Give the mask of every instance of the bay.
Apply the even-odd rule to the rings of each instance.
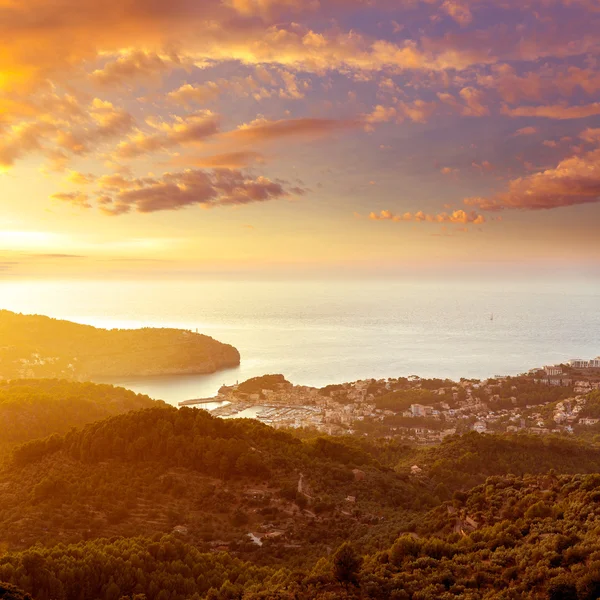
[[[592,358],[600,354],[600,281],[558,278],[502,280],[366,279],[349,280],[257,281],[204,280],[192,281],[0,281],[0,307],[23,313],[37,313],[107,328],[177,327],[199,331],[237,347],[241,354],[241,366],[207,375],[136,378],[110,381],[174,404],[182,400],[213,397],[220,386],[267,373],[283,373],[292,383],[317,386],[372,377],[379,378],[416,374],[424,377],[483,378],[499,374],[517,374],[535,366],[566,361],[574,357]]]

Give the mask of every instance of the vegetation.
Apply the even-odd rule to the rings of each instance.
[[[586,395],[586,403],[583,409],[580,414],[580,417],[595,418],[600,418],[600,391],[594,391]]]
[[[366,447],[333,438],[317,438],[304,442],[252,420],[221,420],[199,409],[164,407],[133,412],[88,425],[84,429],[29,442],[13,450],[11,460],[0,473],[0,531],[6,532],[0,539],[14,547],[25,547],[38,541],[49,544],[59,540],[74,542],[99,536],[168,534],[177,526],[185,526],[187,538],[199,544],[223,540],[241,547],[240,551],[253,553],[258,549],[245,537],[249,530],[281,531],[281,539],[265,545],[261,560],[274,562],[284,555],[295,555],[297,562],[305,562],[312,557],[294,551],[293,544],[313,543],[315,552],[325,552],[327,544],[338,544],[348,537],[348,520],[353,522],[352,538],[377,545],[390,540],[389,523],[404,524],[413,505],[434,506],[435,502],[427,488],[384,465]]]
[[[239,392],[249,394],[260,393],[264,390],[275,390],[279,389],[283,386],[287,386],[291,385],[289,381],[288,382],[282,374],[273,374],[271,375],[267,375],[251,378],[238,385],[237,390]]]
[[[182,330],[145,328],[132,330],[107,330],[36,315],[23,315],[0,309],[0,379],[55,377],[74,379],[181,373],[207,373],[239,364],[239,352],[231,346],[219,342],[210,337]]]
[[[600,471],[600,447],[571,438],[555,436],[538,436],[522,434],[484,435],[473,432],[464,435],[447,437],[440,445],[423,449],[414,449],[399,461],[398,468],[404,470],[415,464],[419,465],[436,485],[442,484],[449,489],[466,489],[479,484],[488,476],[513,474],[518,475],[546,473],[553,469],[560,473],[591,473]]]
[[[375,406],[380,409],[391,410],[395,412],[402,412],[409,409],[412,404],[420,404],[429,406],[433,406],[445,400],[445,396],[441,396],[429,390],[417,389],[411,390],[400,390],[391,392],[379,397],[375,398]]]
[[[50,380],[9,382],[0,388],[0,414],[14,441],[35,438],[13,448],[0,471],[0,582],[0,598],[15,600],[79,600],[85,597],[112,600],[333,600],[338,598],[426,600],[598,599],[600,589],[600,446],[573,437],[469,434],[451,436],[435,447],[409,447],[395,440],[361,437],[295,436],[251,420],[215,418],[203,410],[187,407],[180,410],[114,387]],[[252,384],[257,389],[282,383],[276,375]]]
[[[0,384],[0,428],[2,435],[0,442],[0,454],[14,446],[36,438],[42,438],[54,434],[64,434],[73,427],[77,427],[121,413],[162,404],[144,396],[119,387],[89,383],[81,383],[59,380],[44,379],[42,380],[15,380]]]
[[[454,598],[481,600],[559,599],[596,600],[600,593],[600,475],[558,475],[551,473],[541,476],[488,478],[485,483],[428,512],[420,520],[416,533],[402,533],[387,548],[369,553],[344,542],[330,558],[322,557],[309,568],[301,570],[275,566],[259,566],[223,553],[206,553],[174,536],[156,536],[152,538],[102,539],[50,548],[37,547],[0,557],[0,579],[36,594],[36,599],[131,598],[144,596],[150,600],[181,600],[202,597],[210,600],[309,599],[359,598],[366,599],[450,600]]]
[[[0,599],[5,600],[32,600],[31,596],[27,594],[13,585],[0,582]]]

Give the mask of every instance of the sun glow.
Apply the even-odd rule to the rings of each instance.
[[[12,251],[33,250],[48,250],[58,247],[59,239],[59,235],[48,232],[36,231],[0,231],[0,249]]]

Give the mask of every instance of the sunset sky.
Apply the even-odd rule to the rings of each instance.
[[[600,0],[0,0],[0,277],[83,277],[281,271],[429,269],[471,264],[593,266],[600,257]]]

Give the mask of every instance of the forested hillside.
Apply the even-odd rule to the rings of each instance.
[[[240,361],[239,353],[234,347],[217,341],[210,337],[185,330],[163,328],[121,329],[107,330],[37,315],[24,315],[0,309],[0,379],[47,377],[85,379],[164,374],[197,373],[210,373],[222,368],[237,366]]]
[[[126,389],[109,385],[75,382],[63,380],[41,379],[43,380],[15,380],[0,383],[0,455],[15,445],[54,434],[64,434],[73,427],[80,427],[86,424],[129,411],[164,404],[155,401],[144,395],[138,394]]]
[[[536,436],[524,434],[483,435],[473,432],[464,435],[447,437],[440,445],[424,448],[413,448],[403,454],[398,463],[398,470],[407,471],[412,465],[416,465],[423,470],[423,475],[451,490],[460,489],[467,489],[483,482],[487,476],[513,474],[517,475],[546,473],[553,469],[560,473],[591,473],[600,471],[600,446],[584,442],[574,438],[554,436]]]
[[[178,600],[205,598],[211,600],[301,600],[347,598],[379,600],[448,600],[459,598],[466,600],[594,600],[600,597],[600,505],[600,476],[559,476],[551,474],[532,477],[492,477],[486,483],[423,515],[417,532],[401,535],[385,549],[367,554],[360,545],[343,543],[336,551],[315,561],[310,568],[298,569],[275,566],[260,566],[237,559],[229,553],[204,553],[178,536],[100,540],[8,553],[0,558],[0,579],[33,592],[38,600],[93,598],[116,600],[123,598]]]
[[[427,600],[541,599],[594,600],[600,594],[600,451],[596,445],[570,438],[472,434],[451,437],[438,447],[414,448],[389,440],[319,437],[302,440],[252,420],[221,420],[200,409],[160,406],[126,413],[15,447],[0,474],[0,580],[24,590],[39,600],[78,600],[82,598],[154,600],[208,599],[212,600],[323,599],[343,598]],[[39,382],[40,389],[64,388],[65,382]],[[90,397],[99,397],[103,386],[94,386]]]
[[[370,453],[343,440],[320,438],[305,442],[252,420],[221,420],[199,409],[165,407],[133,412],[88,425],[84,429],[27,443],[14,450],[10,462],[0,473],[0,531],[6,532],[1,540],[13,547],[25,547],[38,541],[49,544],[59,540],[74,541],[102,536],[166,533],[183,526],[187,539],[207,546],[222,541],[245,553],[261,552],[257,559],[276,563],[281,556],[304,563],[347,538],[350,523],[353,537],[375,545],[389,541],[391,525],[403,527],[414,510],[437,504],[426,485],[382,465]],[[252,543],[246,535],[252,531],[268,537],[262,548]],[[298,553],[296,548],[311,545],[311,553]]]

